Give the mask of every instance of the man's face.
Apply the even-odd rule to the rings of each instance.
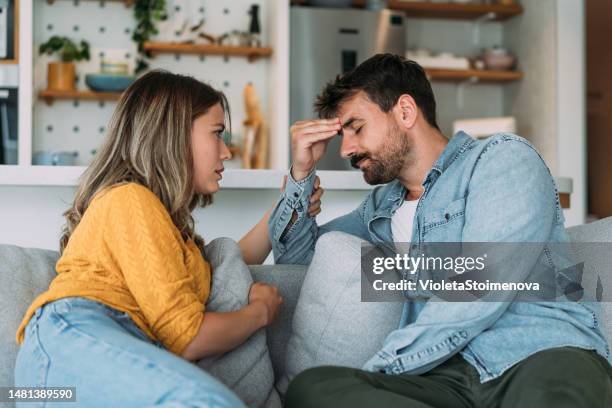
[[[412,144],[407,134],[401,130],[392,113],[383,113],[376,103],[371,102],[363,92],[359,93],[342,103],[338,112],[338,116],[342,125],[342,136],[341,153],[342,157],[350,159],[352,167],[362,170],[366,182],[371,185],[388,183],[397,177],[408,159]]]

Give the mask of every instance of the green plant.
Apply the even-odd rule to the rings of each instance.
[[[78,47],[73,41],[66,37],[52,36],[48,41],[40,45],[39,52],[41,54],[45,53],[49,55],[56,53],[58,54],[62,62],[67,62],[84,60],[89,60],[90,56],[89,49],[89,43],[85,41],[80,42]]]
[[[134,16],[136,20],[136,26],[131,39],[136,42],[139,56],[136,62],[137,64],[135,70],[136,74],[147,69],[149,66],[146,59],[151,57],[150,52],[144,50],[143,44],[149,40],[151,36],[157,34],[156,21],[167,20],[166,8],[166,4],[165,0],[136,0],[134,6]]]

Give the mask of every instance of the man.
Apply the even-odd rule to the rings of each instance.
[[[567,243],[563,215],[552,176],[539,154],[525,139],[509,134],[497,134],[485,140],[476,140],[461,131],[448,141],[436,124],[436,104],[431,87],[421,66],[394,55],[380,54],[327,85],[314,105],[321,119],[297,122],[291,128],[293,161],[286,188],[268,223],[276,262],[309,264],[318,238],[328,231],[344,231],[375,244],[394,242],[504,242]],[[286,396],[287,407],[343,407],[390,406],[423,407],[608,407],[612,402],[612,387],[608,345],[598,325],[598,304],[582,302],[430,302],[417,298],[407,300],[399,329],[389,334],[381,350],[366,363],[362,370],[343,367],[318,367],[307,370],[293,379]],[[341,155],[362,171],[368,184],[387,184],[374,189],[357,209],[320,227],[306,212],[315,177],[315,164],[324,152],[327,142],[339,133],[342,138]],[[543,253],[535,257],[521,257],[526,272],[536,265]]]

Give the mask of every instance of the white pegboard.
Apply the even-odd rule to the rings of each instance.
[[[50,106],[36,96],[39,91],[46,88],[47,64],[50,57],[38,55],[38,46],[54,35],[66,36],[76,41],[85,40],[90,43],[91,61],[77,62],[78,89],[87,89],[83,79],[86,73],[99,71],[101,56],[127,61],[132,71],[136,55],[136,49],[131,37],[135,24],[132,7],[128,8],[121,2],[72,1],[56,0],[52,5],[43,0],[35,0],[33,12],[34,59],[33,63],[34,95],[32,152],[45,151],[77,150],[79,154],[76,165],[87,165],[91,161],[92,151],[99,146],[106,134],[105,130],[116,102],[81,101],[77,102],[57,100]],[[258,91],[265,117],[269,117],[270,106],[268,102],[273,82],[270,77],[270,62],[265,58],[250,64],[245,57],[233,57],[162,54],[150,60],[150,68],[162,68],[175,73],[190,75],[226,93],[231,105],[233,136],[240,141],[244,116],[243,89],[247,83],[252,83]],[[160,26],[160,33],[155,40],[164,41],[174,40],[174,27],[182,25],[184,20],[197,21],[204,18],[203,30],[215,36],[234,30],[247,31],[250,19],[248,12],[252,4],[258,4],[260,8],[259,14],[262,32],[262,45],[268,45],[270,19],[266,0],[167,0],[168,23]],[[237,159],[227,167],[238,167]]]

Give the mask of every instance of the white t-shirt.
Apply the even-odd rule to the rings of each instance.
[[[394,242],[411,242],[414,218],[419,200],[418,199],[409,201],[404,200],[403,204],[399,207],[393,215],[391,221],[392,234]]]

